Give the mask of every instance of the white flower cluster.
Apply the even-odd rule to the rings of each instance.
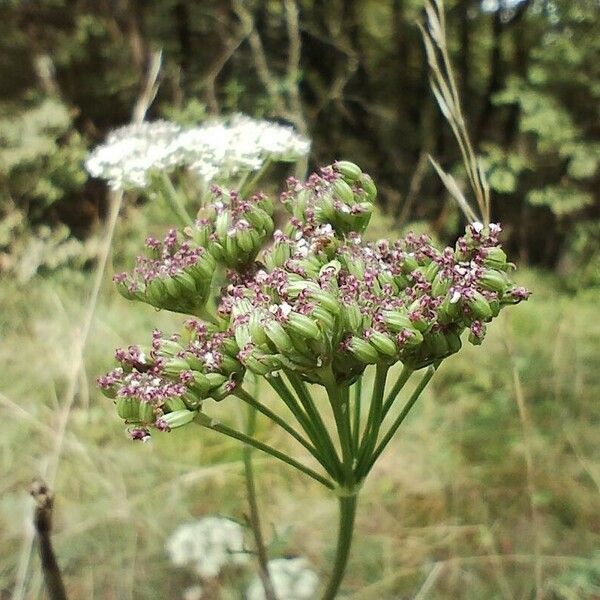
[[[319,582],[318,575],[311,569],[307,560],[303,558],[293,558],[291,559],[276,559],[269,561],[268,568],[275,593],[279,600],[311,600],[317,597]],[[257,575],[253,580],[247,590],[247,600],[265,600],[265,592],[261,581]]]
[[[151,170],[169,170],[177,165],[173,162],[176,158],[168,149],[182,129],[175,124],[161,119],[157,121],[125,126],[111,132],[104,143],[96,148],[88,157],[85,164],[87,171],[94,177],[107,180],[112,189],[121,189],[144,188],[149,184],[149,174]]]
[[[181,525],[176,529],[167,542],[167,550],[173,564],[177,566],[191,566],[199,576],[206,579],[218,576],[222,569],[227,566],[244,565],[248,563],[248,556],[244,551],[244,541],[243,528],[237,523],[229,519],[217,516],[204,518],[196,522]]]
[[[263,120],[256,120],[241,114],[235,114],[228,118],[212,120],[197,127],[183,129],[165,120],[123,127],[112,132],[104,144],[95,149],[86,161],[86,168],[92,176],[107,180],[113,189],[143,188],[148,186],[150,171],[169,171],[176,167],[185,167],[195,173],[205,182],[225,182],[238,175],[259,170],[267,160],[293,162],[306,155],[310,149],[310,140],[294,132],[294,128]]]

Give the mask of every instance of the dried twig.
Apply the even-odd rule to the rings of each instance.
[[[475,154],[467,129],[454,74],[448,51],[443,0],[428,0],[425,5],[427,19],[425,24],[420,26],[430,70],[430,85],[442,113],[451,128],[459,147],[471,189],[475,198],[479,213],[478,217],[452,176],[444,171],[431,156],[430,160],[451,196],[458,202],[459,206],[469,221],[480,220],[487,225],[490,220],[490,190],[481,164]]]
[[[112,242],[123,198],[122,192],[112,191],[109,198],[109,216],[100,250],[91,293],[76,341],[64,401],[59,414],[54,447],[46,475],[47,480],[52,485],[55,480],[63,450],[69,418],[77,395],[79,376],[84,360],[84,352],[92,325],[112,246]],[[156,94],[162,54],[159,50],[152,55],[145,83],[133,109],[132,122],[137,123],[142,122],[148,109]],[[23,542],[17,575],[17,579],[12,598],[14,600],[23,600],[33,541],[33,533],[28,533]]]
[[[67,596],[60,570],[53,548],[51,539],[53,506],[54,498],[52,493],[46,484],[40,480],[35,480],[31,485],[29,491],[35,502],[34,516],[33,520],[36,534],[38,540],[42,571],[49,599],[54,600],[67,600]]]

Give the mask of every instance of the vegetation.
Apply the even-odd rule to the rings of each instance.
[[[103,3],[80,0],[11,0],[0,5],[2,53],[0,95],[0,355],[0,464],[0,597],[40,599],[42,582],[30,527],[31,507],[25,491],[33,476],[43,475],[56,491],[55,546],[70,595],[75,598],[175,598],[196,581],[192,574],[169,564],[165,541],[181,522],[218,513],[246,522],[241,447],[214,434],[179,429],[144,446],[130,443],[93,381],[109,367],[112,348],[145,338],[152,327],[177,330],[180,319],[146,306],[133,312],[108,282],[112,274],[128,267],[148,231],[161,236],[174,217],[153,199],[126,194],[106,275],[95,288],[91,272],[101,260],[109,205],[103,184],[86,180],[82,164],[87,151],[112,128],[129,121],[157,48],[163,49],[160,87],[147,116],[191,125],[211,115],[240,110],[290,123],[313,140],[311,163],[326,163],[343,156],[361,163],[382,184],[373,237],[415,230],[452,243],[464,223],[426,158],[430,151],[464,188],[469,175],[462,170],[457,150],[428,91],[426,59],[416,22],[422,15],[422,0],[177,1]],[[477,355],[472,348],[447,360],[376,467],[363,490],[355,535],[359,541],[342,588],[344,598],[511,598],[586,599],[600,596],[600,484],[598,430],[600,238],[597,197],[599,148],[597,50],[600,45],[595,0],[525,0],[508,2],[447,1],[451,52],[470,128],[495,198],[492,219],[503,221],[507,251],[531,268],[518,271],[517,282],[533,291],[533,301],[499,317]],[[254,456],[269,554],[306,556],[322,578],[329,572],[336,526],[335,503],[324,500],[317,486],[269,458]],[[259,418],[258,435],[271,444],[286,445],[284,436]],[[231,418],[236,407],[218,407]]]

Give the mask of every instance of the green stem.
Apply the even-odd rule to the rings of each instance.
[[[376,372],[367,424],[363,436],[358,458],[357,473],[361,472],[364,465],[375,448],[382,420],[383,398],[386,380],[389,366],[379,363],[376,368]]]
[[[253,408],[267,417],[282,428],[301,444],[306,449],[311,453],[315,459],[321,462],[321,456],[313,446],[299,433],[285,421],[285,420],[258,401],[245,390],[243,388],[239,388],[233,393],[239,398]]]
[[[285,372],[301,403],[312,425],[315,434],[318,439],[316,443],[321,447],[323,456],[328,459],[328,463],[337,474],[339,479],[342,473],[342,464],[326,426],[305,383],[293,371],[287,370]]]
[[[213,420],[205,414],[199,413],[194,420],[198,424],[203,427],[218,432],[256,448],[272,456],[302,472],[323,485],[329,489],[334,490],[335,486],[332,482],[315,471],[283,453],[270,446],[259,441],[245,434]]]
[[[252,459],[253,448],[248,445],[243,445],[243,456],[247,494],[249,509],[249,519],[255,542],[260,578],[264,588],[266,600],[277,600],[270,577],[268,569],[268,556],[263,537],[257,497]],[[251,437],[254,435],[256,426],[256,410],[250,403],[247,408],[246,434]]]
[[[404,365],[403,368],[397,380],[387,396],[383,406],[382,415],[382,421],[388,413],[398,395],[414,371],[414,370]]]
[[[248,181],[246,176],[243,181],[240,187],[240,194],[241,198],[245,198],[249,193],[253,191],[256,185],[264,175],[268,169],[271,163],[271,159],[269,157],[264,163],[261,167],[252,178]]]
[[[352,429],[353,433],[353,439],[354,453],[358,452],[360,437],[361,402],[362,396],[362,374],[354,385],[354,406],[353,425]]]
[[[350,487],[354,487],[354,473],[353,468],[354,456],[352,448],[352,443],[349,418],[347,418],[348,408],[346,405],[346,414],[344,414],[344,389],[339,386],[334,380],[326,386],[327,392],[332,409],[341,446],[342,454],[344,477],[344,485]]]
[[[420,395],[433,376],[436,370],[437,366],[430,366],[412,394],[402,410],[377,448],[369,458],[364,473],[365,477],[386,447],[418,399]]]
[[[295,417],[298,422],[305,431],[313,443],[318,447],[318,438],[316,438],[310,419],[296,400],[294,396],[280,376],[266,376],[265,378],[270,385],[283,401]]]
[[[321,600],[334,600],[341,584],[347,565],[353,534],[357,503],[357,494],[352,495],[339,498],[339,524],[336,553],[332,572],[326,589]]]
[[[184,206],[179,193],[175,188],[168,174],[164,170],[161,174],[161,181],[163,190],[172,209],[185,225],[193,225],[193,221]]]

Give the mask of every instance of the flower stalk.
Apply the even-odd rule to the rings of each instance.
[[[166,432],[194,423],[243,443],[251,516],[263,575],[267,574],[267,559],[260,529],[251,451],[256,448],[304,474],[339,496],[340,519],[336,556],[324,599],[335,598],[348,560],[360,487],[443,360],[461,349],[463,337],[478,346],[483,341],[487,327],[502,309],[526,299],[529,293],[510,281],[512,268],[499,244],[500,226],[471,223],[453,247],[436,248],[427,236],[410,234],[401,240],[364,243],[361,236],[368,226],[378,191],[372,179],[353,163],[341,161],[320,169],[303,182],[290,177],[279,201],[289,212],[289,220],[278,230],[274,222],[275,202],[265,194],[253,191],[254,179],[245,174],[242,192],[212,186],[212,203],[202,207],[197,220],[180,231],[169,230],[163,240],[147,239],[147,255],[138,259],[132,272],[115,275],[116,286],[125,298],[190,316],[180,331],[168,336],[156,329],[149,344],[116,350],[117,366],[97,382],[128,425],[131,438],[146,441],[152,430]],[[254,422],[259,415],[288,433],[319,466],[312,468],[286,451],[257,440]],[[235,396],[248,406],[248,428],[243,432],[210,417],[211,404]],[[268,407],[242,387],[249,376],[265,378],[278,400]],[[398,416],[385,428],[386,421],[409,379],[420,369],[425,372]],[[362,377],[371,366],[375,372],[370,402],[364,406]],[[397,362],[403,366],[400,374],[386,395],[387,374]],[[312,392],[316,389],[324,390],[326,401]],[[280,410],[289,411],[296,422],[290,422]]]

